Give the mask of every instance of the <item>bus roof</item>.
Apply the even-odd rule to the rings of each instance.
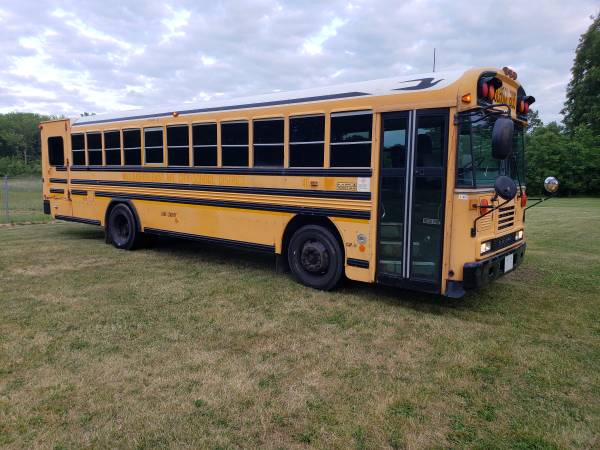
[[[208,113],[213,112],[265,107],[351,98],[410,93],[436,90],[444,88],[455,82],[465,74],[465,70],[418,74],[314,88],[309,89],[274,93],[230,99],[221,99],[194,104],[189,104],[157,107],[86,116],[71,119],[71,125],[75,126],[120,121],[164,117],[169,116],[176,112],[180,115]]]

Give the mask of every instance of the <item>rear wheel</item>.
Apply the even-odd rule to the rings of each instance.
[[[133,213],[129,207],[123,204],[118,204],[111,210],[108,221],[108,235],[112,243],[116,248],[130,250],[135,248],[140,238]]]
[[[316,225],[308,225],[302,227],[294,233],[288,247],[288,259],[290,268],[296,280],[305,285],[322,290],[329,290],[334,288],[338,283],[343,273],[343,252],[340,244],[331,231],[324,227]]]

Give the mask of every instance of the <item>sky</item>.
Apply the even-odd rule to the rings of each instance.
[[[432,70],[433,48],[437,55],[437,71],[481,66],[512,67],[528,94],[537,97],[535,107],[544,121],[559,120],[578,38],[591,24],[590,16],[600,12],[597,0],[462,1],[458,0],[326,0],[254,0],[138,1],[118,0],[86,1],[0,0],[0,112],[23,111],[75,117],[84,112],[99,113],[174,104],[201,104],[205,101],[428,72]]]

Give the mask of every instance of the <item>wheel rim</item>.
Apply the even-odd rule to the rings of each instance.
[[[121,214],[115,216],[113,223],[113,236],[114,240],[117,244],[121,245],[126,244],[129,239],[131,232],[129,222],[125,216]]]
[[[300,254],[300,262],[303,269],[312,274],[322,274],[326,273],[330,265],[330,258],[329,253],[326,247],[322,242],[315,240],[307,240],[302,246]]]

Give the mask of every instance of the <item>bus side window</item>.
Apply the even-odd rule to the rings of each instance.
[[[83,134],[71,134],[72,159],[72,165],[86,165],[85,148],[85,140]]]
[[[186,125],[167,126],[167,144],[168,166],[189,166],[189,127]]]
[[[262,119],[253,121],[254,159],[254,166],[283,167],[284,157],[284,121],[282,117],[275,119]]]
[[[144,134],[145,164],[159,164],[163,163],[163,131],[162,127],[153,127],[149,128],[144,128]]]
[[[331,167],[369,167],[371,162],[372,122],[372,111],[353,111],[354,112],[331,113],[331,120],[330,163]]]
[[[141,133],[140,129],[124,129],[123,132],[124,160],[125,165],[141,165]]]
[[[60,166],[64,165],[64,147],[63,138],[60,136],[48,137],[48,157],[50,166]]]
[[[108,131],[104,133],[105,160],[106,165],[121,165],[121,154],[120,131]]]
[[[290,117],[289,122],[290,131],[289,146],[290,157],[289,164],[290,167],[323,167],[324,163],[324,147],[325,119],[325,115],[313,115],[309,116],[304,116]]]
[[[102,165],[102,140],[100,132],[94,132],[92,133],[86,133],[87,139],[88,165]]]
[[[201,124],[193,124],[192,129],[193,155],[193,162],[194,166],[217,166],[217,123],[203,123]]]
[[[249,161],[248,142],[248,121],[237,121],[235,122],[227,122],[221,123],[221,133],[222,163],[223,166],[248,166]]]

